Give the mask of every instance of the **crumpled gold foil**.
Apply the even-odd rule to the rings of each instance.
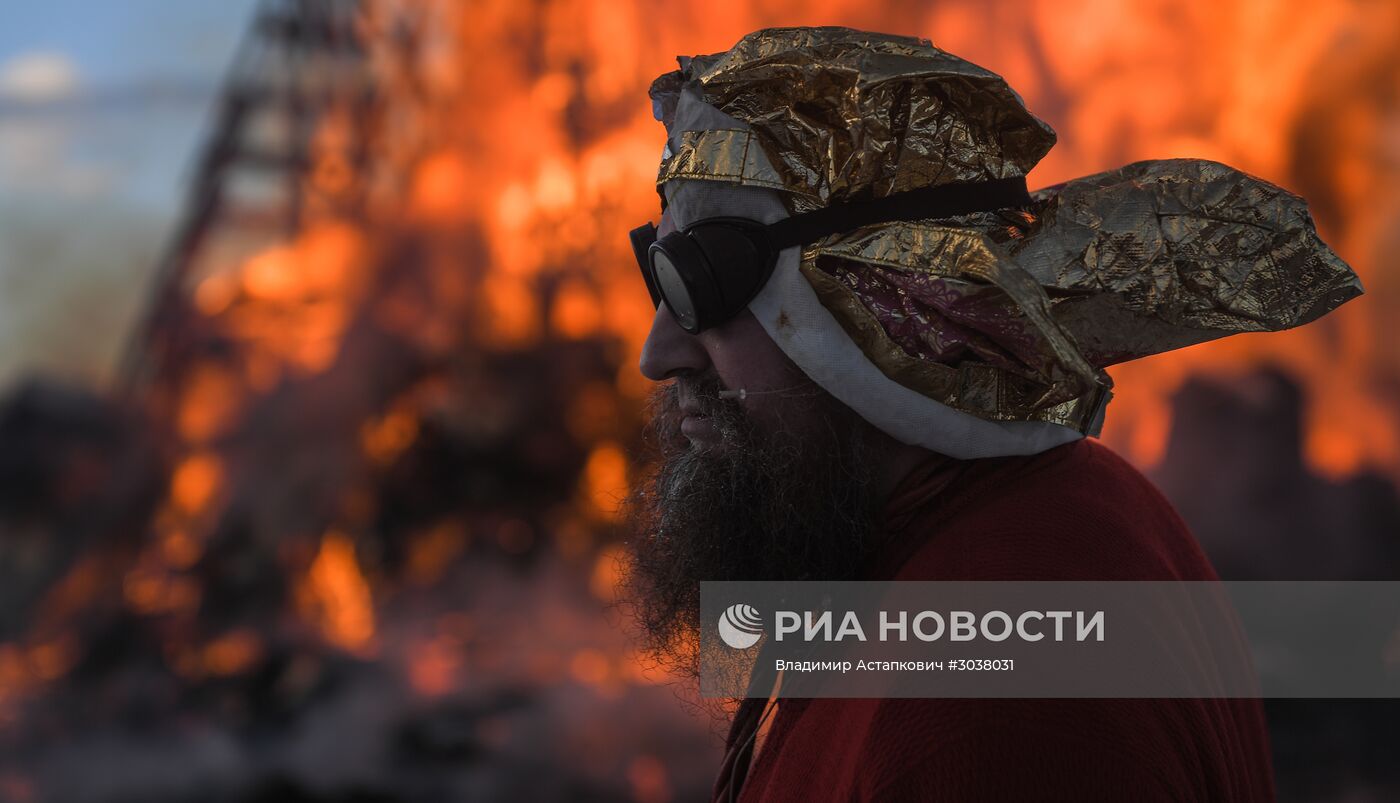
[[[650,89],[660,119],[668,122],[683,84],[697,86],[706,102],[753,127],[754,143],[763,153],[745,156],[750,143],[741,137],[700,138],[684,143],[663,166],[661,180],[683,177],[711,178],[742,173],[741,166],[761,156],[773,178],[791,193],[795,211],[944,183],[1025,175],[1055,144],[1055,131],[1030,113],[1001,77],[915,38],[868,33],[840,27],[766,29],[750,34],[725,53],[681,59],[682,69],[659,77]]]
[[[864,353],[889,377],[948,406],[988,419],[1053,421],[1096,435],[1112,385],[1104,366],[1241,332],[1281,330],[1310,322],[1363,292],[1356,274],[1321,241],[1301,197],[1215,161],[1174,159],[1140,162],[1037,192],[1031,207],[946,220],[878,224],[806,245],[799,270]],[[750,126],[749,130],[678,131],[658,174],[658,185],[677,179],[715,180],[780,190],[792,213],[944,183],[1025,175],[1055,143],[1055,132],[1031,114],[1000,77],[916,39],[830,27],[758,30],[722,54],[681,59],[682,69],[662,76],[651,87],[657,115],[669,127],[683,90]]]
[[[1143,161],[1068,182],[1055,191],[1042,192],[1038,215],[1023,236],[1008,243],[1007,254],[1054,297],[1056,318],[1091,364],[1105,366],[1242,332],[1278,331],[1309,323],[1364,292],[1358,276],[1321,240],[1302,197],[1218,162],[1189,159]]]

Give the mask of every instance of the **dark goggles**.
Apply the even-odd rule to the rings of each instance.
[[[649,223],[630,231],[630,239],[653,302],[658,307],[663,300],[682,328],[693,334],[724,323],[742,311],[768,281],[781,250],[875,223],[945,218],[1030,204],[1024,176],[979,182],[962,182],[908,191],[873,200],[834,205],[766,225],[750,219],[731,217],[708,217],[658,239],[656,226]]]

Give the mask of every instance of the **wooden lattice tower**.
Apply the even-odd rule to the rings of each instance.
[[[360,0],[262,0],[236,53],[215,108],[206,141],[194,164],[183,212],[158,266],[148,306],[134,330],[122,358],[118,382],[129,395],[178,379],[192,352],[208,348],[192,306],[192,291],[202,277],[257,248],[296,235],[311,205],[323,213],[351,218],[362,215],[374,139],[382,104],[369,61]],[[308,181],[311,171],[328,169],[313,151],[315,134],[330,114],[345,115],[349,137],[340,142],[333,168],[339,174],[334,181]]]

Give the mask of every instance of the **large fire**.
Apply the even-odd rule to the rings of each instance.
[[[902,6],[881,10],[862,3],[767,3],[761,12],[744,5],[563,2],[513,10],[442,4],[443,44],[425,75],[439,101],[436,113],[453,127],[416,167],[412,208],[438,224],[481,227],[490,266],[478,299],[491,312],[495,336],[522,343],[547,331],[561,338],[614,335],[627,349],[616,385],[627,399],[642,391],[633,369],[647,328],[647,308],[618,232],[657,213],[651,183],[661,135],[644,99],[646,84],[678,54],[713,52],[758,26],[818,22],[916,34],[1002,74],[1061,135],[1060,143],[1032,176],[1032,186],[1046,185],[1140,159],[1188,156],[1222,160],[1310,198],[1323,235],[1354,266],[1373,295],[1316,325],[1280,336],[1238,338],[1115,369],[1119,389],[1104,438],[1143,466],[1158,461],[1171,426],[1167,401],[1186,375],[1276,363],[1303,378],[1311,395],[1305,452],[1312,467],[1338,477],[1370,465],[1400,476],[1400,441],[1393,388],[1398,356],[1381,329],[1392,282],[1379,271],[1385,257],[1385,231],[1400,204],[1393,133],[1400,12],[1392,3],[1202,2],[940,3],[923,10]],[[544,279],[557,283],[551,297],[539,296]]]
[[[1395,278],[1384,270],[1400,208],[1400,7],[1392,3],[1331,4],[1288,0],[887,4],[836,0],[753,4],[567,0],[545,3],[365,0],[356,20],[365,45],[356,86],[377,98],[369,113],[357,91],[333,92],[307,129],[304,165],[293,174],[298,225],[283,235],[208,245],[188,262],[129,392],[157,421],[169,479],[136,546],[93,550],[47,592],[31,630],[0,646],[0,727],[19,721],[20,705],[72,669],[82,650],[63,623],[104,597],[108,576],[130,615],[155,622],[170,671],[184,678],[226,678],[255,670],[295,633],[355,660],[401,662],[406,689],[434,700],[512,662],[480,645],[484,620],[424,596],[462,579],[452,568],[487,549],[506,562],[547,553],[600,605],[612,600],[619,559],[612,529],[647,385],[636,368],[652,312],[623,233],[658,213],[653,182],[663,140],[645,89],[678,55],[718,51],[759,26],[821,23],[916,34],[1001,74],[1060,135],[1060,142],[1030,178],[1034,188],[1141,159],[1189,156],[1222,160],[1309,198],[1323,237],[1358,271],[1370,295],[1297,332],[1234,338],[1119,367],[1104,439],[1143,467],[1159,461],[1171,429],[1170,398],[1187,377],[1277,364],[1302,380],[1309,396],[1304,451],[1312,469],[1336,477],[1374,466],[1400,480],[1399,352],[1384,319],[1398,304]],[[659,680],[626,650],[606,651],[574,635],[515,670],[549,684],[568,680],[608,697]],[[240,571],[281,573],[290,579],[250,614],[277,620],[275,635],[253,622],[211,617],[210,595],[232,580],[210,567],[247,559]],[[398,486],[430,476],[436,453],[422,444],[446,433],[486,455],[478,484],[420,500]],[[630,757],[624,774],[637,800],[667,800],[673,783],[663,762],[648,754]],[[513,485],[539,468],[571,485],[513,498]],[[418,505],[409,517],[386,506],[386,486]],[[578,623],[567,603],[556,602],[535,615]],[[571,365],[532,376],[550,355]]]

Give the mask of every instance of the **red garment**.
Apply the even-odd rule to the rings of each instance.
[[[783,699],[741,790],[740,801],[1231,801],[1267,801],[1275,798],[1264,712],[1259,700]],[[933,459],[902,480],[886,508],[883,521],[893,540],[865,573],[870,579],[945,580],[1207,580],[1218,577],[1176,511],[1146,478],[1107,448],[1085,439],[1032,457],[989,459],[949,465]]]

